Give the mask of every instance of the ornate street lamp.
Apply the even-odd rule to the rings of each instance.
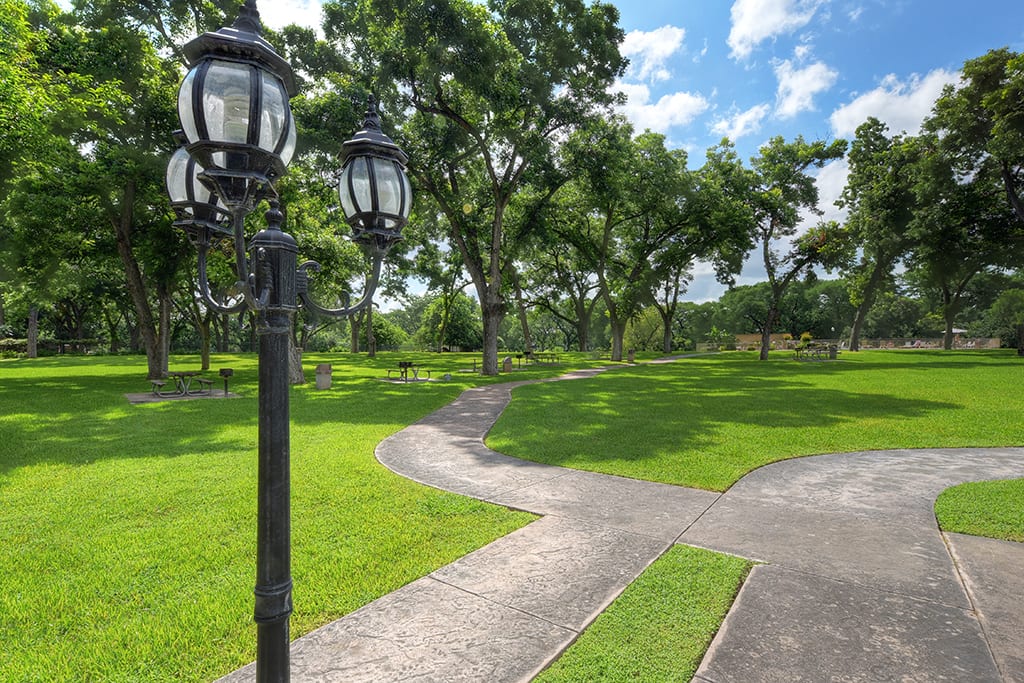
[[[197,246],[200,294],[205,305],[221,313],[256,312],[259,340],[259,446],[257,564],[254,617],[257,624],[257,682],[289,680],[289,617],[292,610],[290,563],[289,343],[300,302],[312,315],[349,316],[369,306],[379,278],[382,261],[391,245],[400,240],[411,209],[411,188],[405,172],[406,155],[382,132],[374,103],[370,102],[363,129],[343,145],[340,199],[355,240],[366,247],[372,259],[372,276],[360,301],[350,306],[348,293],[341,294],[342,308],[325,308],[312,301],[308,289],[308,271],[320,271],[320,264],[310,260],[297,267],[297,242],[281,229],[282,219],[274,183],[284,173],[296,147],[295,126],[287,100],[297,92],[291,68],[264,39],[255,0],[246,0],[234,25],[197,37],[183,48],[191,68],[179,88],[178,109],[186,144],[170,160],[167,175],[168,191],[179,220],[175,222]],[[224,303],[213,298],[205,272],[208,247],[222,239],[231,240],[240,300]],[[246,246],[245,218],[264,199],[268,199],[267,224]]]

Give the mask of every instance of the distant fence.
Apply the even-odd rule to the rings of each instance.
[[[905,338],[860,339],[860,349],[943,349],[943,338],[919,337]],[[952,348],[959,350],[982,349],[999,349],[1001,344],[999,338],[969,337],[956,334]],[[760,335],[737,335],[735,342],[724,345],[726,350],[756,350],[760,348]],[[780,335],[772,335],[771,348],[776,350],[795,349],[802,343],[796,339],[785,339]],[[849,348],[849,339],[815,339],[814,342],[820,344],[835,344],[841,349]],[[697,351],[717,350],[720,344],[708,343],[697,343]]]

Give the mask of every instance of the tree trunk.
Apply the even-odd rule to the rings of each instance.
[[[500,299],[496,302],[489,302],[482,307],[483,327],[483,355],[482,374],[486,376],[495,376],[499,374],[498,351],[499,328],[504,314],[504,307]]]
[[[303,349],[295,344],[294,335],[289,335],[288,349],[289,357],[289,385],[304,385],[307,381],[304,374],[302,362]]]
[[[104,321],[106,325],[109,337],[109,344],[108,349],[110,354],[117,354],[119,351],[119,344],[117,322],[110,310],[108,306],[105,306],[103,311]]]
[[[359,354],[359,336],[361,325],[360,314],[349,315],[348,317],[350,328],[350,352],[354,354]]]
[[[38,341],[39,331],[38,326],[39,310],[37,306],[31,306],[29,310],[27,333],[27,358],[38,358]]]
[[[534,347],[527,315],[527,310],[523,296],[519,275],[517,270],[513,269],[511,276],[513,284],[518,316],[524,337],[524,350],[528,352],[533,351]]]
[[[623,361],[624,336],[627,325],[627,321],[616,318],[612,318],[611,323],[612,338],[611,361]]]
[[[219,323],[217,351],[224,353],[229,350],[230,331],[229,326],[230,322],[228,314],[222,314],[218,316]]]
[[[201,317],[197,322],[197,329],[200,339],[201,370],[207,371],[210,367],[211,359],[211,320],[212,316],[208,311],[206,315]]]
[[[868,282],[861,294],[861,302],[857,309],[850,336],[850,351],[859,351],[859,341],[866,316],[873,305],[875,300],[878,286],[891,265],[891,260],[876,260],[875,264]]]
[[[144,282],[138,262],[133,253],[131,236],[136,186],[134,180],[128,180],[123,190],[121,209],[119,215],[110,219],[115,232],[118,253],[126,272],[126,282],[128,291],[138,317],[137,324],[139,334],[147,357],[148,379],[158,379],[165,376],[166,360],[162,354],[153,314],[147,296]]]
[[[157,290],[159,310],[159,323],[157,340],[159,357],[157,361],[161,368],[161,376],[166,376],[169,369],[170,341],[171,337],[171,320],[172,302],[170,293],[165,286],[158,286]]]
[[[769,308],[766,317],[765,322],[761,330],[761,344],[759,356],[759,360],[763,361],[768,360],[771,342],[771,335],[779,315],[778,305],[774,302]]]
[[[372,300],[366,310],[366,324],[368,357],[375,358],[376,354],[376,346],[373,322],[373,306]]]

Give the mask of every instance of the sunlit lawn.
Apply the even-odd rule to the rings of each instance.
[[[746,352],[688,359],[677,363],[620,369],[581,381],[525,386],[515,390],[513,402],[488,436],[488,445],[504,453],[541,462],[717,491],[724,490],[752,469],[784,458],[823,453],[902,448],[1024,445],[1019,395],[1024,382],[1024,361],[1011,352],[873,351],[843,355],[835,362],[798,362],[781,353],[767,363]]]
[[[144,358],[57,358],[0,362],[0,572],[0,681],[208,681],[255,659],[255,630],[252,620],[256,499],[257,367],[255,356],[217,356],[209,373],[219,391],[218,367],[233,367],[230,389],[242,398],[129,405],[125,393],[148,391]],[[453,381],[395,385],[378,381],[399,357],[385,354],[379,360],[310,354],[304,361],[310,381],[315,363],[334,363],[333,388],[317,392],[312,384],[291,390],[294,596],[293,637],[351,611],[527,523],[533,517],[417,485],[387,471],[374,460],[373,449],[380,440],[455,398],[464,389],[485,380],[457,370],[473,365],[470,357],[425,355],[411,358],[430,366],[435,377],[451,372]],[[197,357],[174,357],[170,369],[198,369]],[[557,374],[558,370],[542,368],[520,376]]]
[[[129,405],[123,394],[147,391],[144,359],[113,357],[0,361],[0,591],[0,681],[208,681],[255,658],[252,600],[255,532],[256,357],[216,356],[210,374],[219,390],[218,367],[233,367],[232,390],[242,398]],[[722,491],[749,470],[782,458],[826,452],[919,447],[1024,445],[1017,394],[1024,378],[1024,364],[1010,352],[911,352],[845,354],[835,363],[799,363],[780,355],[763,364],[746,352],[688,359],[670,365],[621,367],[591,379],[523,386],[489,437],[490,446],[521,458]],[[372,458],[378,441],[452,400],[465,388],[488,382],[552,377],[571,368],[607,364],[581,354],[565,354],[557,367],[531,367],[492,380],[467,372],[474,355],[384,354],[374,361],[361,356],[306,354],[308,385],[292,389],[293,572],[295,584],[294,638],[403,585],[530,521],[532,517],[420,486],[388,472]],[[630,670],[647,680],[694,670],[750,564],[701,551],[675,549],[640,579],[548,674],[546,680],[627,680]],[[1019,481],[956,488],[940,499],[939,517],[961,531],[1006,537],[1021,528],[1024,487]],[[417,361],[447,381],[398,385],[379,381],[399,359]],[[314,365],[334,364],[333,387],[326,392],[313,389]],[[197,357],[174,357],[171,370],[197,369]],[[623,665],[649,651],[642,669]]]

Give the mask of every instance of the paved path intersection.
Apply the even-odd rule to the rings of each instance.
[[[488,450],[482,441],[520,382],[469,389],[458,400],[382,442],[376,450],[379,461],[401,475],[431,486],[543,515],[539,520],[292,643],[293,681],[527,682],[550,662],[644,569],[674,543],[689,544],[759,560],[697,673],[696,683],[934,681],[1024,683],[1024,545],[938,532],[933,513],[934,498],[946,487],[966,481],[1024,476],[1024,448],[894,451],[817,456],[784,461],[755,470],[723,494],[620,478],[517,460]],[[220,680],[231,683],[254,680],[253,664]],[[588,377],[597,370],[572,373],[560,379]]]

